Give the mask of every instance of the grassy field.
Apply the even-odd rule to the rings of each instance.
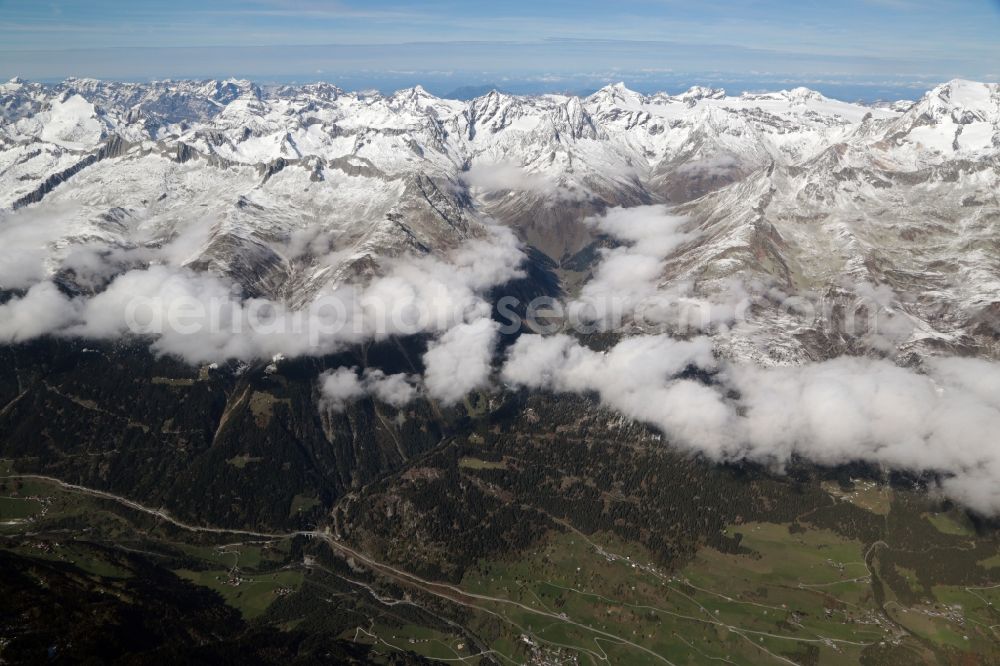
[[[507,469],[507,464],[504,462],[498,462],[482,460],[477,458],[469,457],[464,457],[459,460],[459,467],[467,469],[479,470],[500,469]]]
[[[979,561],[980,565],[988,569],[996,568],[1000,568],[1000,552],[998,554],[988,558]]]
[[[890,508],[892,493],[890,489],[869,481],[860,481],[849,489],[841,488],[838,484],[831,482],[823,482],[820,487],[833,496],[862,508],[878,515],[888,515]]]
[[[301,586],[303,577],[302,571],[282,571],[264,574],[246,573],[233,574],[228,570],[191,571],[182,569],[174,572],[183,578],[216,591],[223,597],[226,603],[236,608],[248,619],[257,617],[264,613],[268,607],[280,594],[296,590]]]
[[[308,511],[320,505],[321,503],[318,497],[299,494],[294,496],[290,508],[290,515],[294,517],[300,513]]]
[[[967,518],[961,517],[946,513],[926,514],[927,520],[931,522],[937,530],[944,534],[973,537],[975,536],[975,530],[969,522]]]
[[[587,537],[574,533],[557,534],[524,559],[485,561],[461,582],[463,590],[509,602],[482,601],[483,606],[504,619],[503,633],[493,645],[514,661],[523,661],[534,649],[556,659],[573,654],[584,663],[658,663],[657,655],[675,664],[698,664],[713,660],[742,664],[776,663],[857,664],[867,646],[921,649],[916,640],[970,652],[990,651],[989,602],[1000,603],[1000,588],[972,591],[960,588],[936,589],[937,604],[905,608],[891,598],[884,614],[877,603],[863,545],[820,529],[790,531],[788,525],[758,523],[733,526],[727,532],[742,534],[740,554],[731,554],[704,547],[682,570],[670,573],[657,569],[648,553],[605,534]],[[967,629],[979,622],[978,633]]]
[[[249,464],[258,463],[263,461],[263,457],[255,457],[244,454],[226,460],[227,464],[231,465],[236,468],[242,470]]]
[[[37,515],[43,510],[43,504],[35,499],[19,497],[0,496],[0,523],[7,521],[18,520],[23,520]]]
[[[589,542],[579,535],[560,534],[525,561],[485,563],[478,573],[463,582],[463,589],[519,603],[490,605],[510,622],[510,633],[519,633],[521,654],[508,655],[513,659],[523,658],[527,637],[543,650],[576,652],[587,662],[601,662],[606,654],[615,663],[649,663],[654,657],[643,648],[676,663],[699,663],[706,659],[722,659],[749,664],[819,650],[824,663],[858,663],[859,647],[851,643],[883,639],[885,632],[875,624],[865,624],[865,613],[860,611],[831,618],[825,611],[828,592],[787,586],[787,580],[800,580],[804,585],[845,586],[853,572],[841,562],[862,562],[861,544],[844,543],[826,534],[811,535],[789,545],[787,527],[774,525],[741,526],[754,536],[747,539],[759,555],[724,555],[706,548],[684,571],[671,575],[652,566],[650,557],[603,534]],[[848,596],[859,597],[864,593],[850,590]],[[862,563],[857,575],[866,572]]]
[[[361,627],[346,633],[345,638],[354,639],[374,646],[376,652],[387,654],[402,651],[409,651],[433,660],[475,663],[480,660],[461,636],[443,633],[424,627],[409,624],[401,626],[390,626],[382,624],[376,624],[369,627]]]

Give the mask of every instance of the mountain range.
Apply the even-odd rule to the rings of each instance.
[[[175,262],[238,282],[246,294],[300,306],[323,288],[375,274],[387,257],[439,254],[486,233],[484,224],[498,222],[552,261],[570,292],[610,239],[590,221],[611,208],[663,203],[685,216],[691,239],[665,257],[658,288],[686,285],[687,295],[725,303],[731,299],[733,277],[754,295],[754,317],[768,328],[765,342],[735,327],[721,346],[736,356],[774,364],[835,356],[849,349],[889,347],[894,354],[957,353],[996,357],[1000,251],[997,244],[1000,87],[955,79],[914,101],[868,106],[834,101],[806,88],[730,97],[721,89],[694,87],[680,95],[642,95],[615,83],[585,98],[556,95],[521,97],[492,92],[465,102],[434,97],[418,86],[389,95],[347,92],[327,83],[263,88],[248,81],[165,81],[139,85],[72,78],[52,87],[15,79],[0,86],[0,203],[9,218],[45,219],[49,229],[34,271],[40,276],[59,275],[68,291],[96,291],[115,274],[73,278],[66,261],[80,245],[125,255],[125,266],[143,265],[143,250],[192,236]],[[888,336],[829,334],[778,301],[800,296],[837,303],[851,297],[896,319]],[[18,288],[17,279],[0,274],[0,286]]]

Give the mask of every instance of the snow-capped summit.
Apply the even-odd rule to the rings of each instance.
[[[810,101],[817,102],[825,102],[827,98],[818,92],[808,88],[800,86],[783,92],[788,99],[798,103],[805,103]]]
[[[987,123],[993,125],[1000,123],[1000,84],[980,83],[956,79],[932,89],[911,107],[900,122],[906,122],[912,119],[913,123],[923,125],[953,124],[958,125],[972,125],[978,123]]]
[[[695,101],[703,99],[713,99],[718,100],[726,98],[726,91],[721,88],[714,88],[702,86],[693,86],[686,91],[676,96],[676,99],[686,102],[691,101]]]
[[[387,99],[387,103],[391,108],[401,111],[408,111],[426,116],[433,119],[439,119],[452,116],[461,112],[465,107],[464,103],[453,100],[445,100],[432,94],[419,85],[410,88],[397,91]]]
[[[428,104],[432,103],[438,99],[419,85],[410,88],[398,90],[388,98],[390,105],[398,107],[406,107],[417,110],[421,109]]]
[[[608,85],[600,89],[588,97],[586,101],[590,104],[599,107],[603,107],[616,106],[620,108],[639,108],[645,101],[644,96],[637,92],[630,89],[622,82]]]
[[[981,83],[962,80],[954,80],[933,88],[885,128],[878,148],[883,157],[898,165],[911,168],[923,165],[939,164],[957,157],[996,155],[1000,146],[1000,84]]]
[[[435,98],[435,96],[430,93],[421,85],[418,84],[409,88],[399,90],[394,93],[393,97],[406,98]]]
[[[942,107],[969,113],[977,116],[977,120],[994,120],[1000,117],[1000,84],[983,83],[959,79],[955,79],[937,87],[930,91],[924,98],[930,102],[940,102]]]
[[[33,121],[39,123],[40,130],[38,135],[41,140],[71,149],[82,150],[95,148],[104,136],[104,129],[97,117],[96,107],[79,94],[67,91],[49,102],[47,109],[34,118],[22,122],[23,126]]]
[[[279,86],[273,89],[274,96],[280,98],[299,98],[304,99],[311,98],[315,98],[327,101],[332,101],[344,94],[344,91],[335,85],[324,82],[318,82],[301,86],[293,85],[285,85]]]

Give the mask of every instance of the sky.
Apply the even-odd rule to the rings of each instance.
[[[994,81],[1000,76],[1000,0],[745,0],[737,3],[714,0],[511,0],[488,2],[433,0],[427,2],[283,0],[220,1],[0,0],[0,76],[49,81],[75,76],[129,80],[242,76],[262,83],[327,80],[348,88],[377,88],[387,91],[419,83],[439,94],[461,87],[489,85],[516,92],[551,90],[579,92],[620,80],[641,91],[682,89],[697,83],[749,90],[805,85],[842,96],[893,98],[956,77]]]

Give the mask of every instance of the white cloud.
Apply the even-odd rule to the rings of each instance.
[[[378,369],[366,369],[363,378],[363,383],[367,391],[381,401],[398,408],[410,403],[418,394],[417,384],[420,377],[400,373],[389,375]]]
[[[81,303],[63,295],[52,282],[41,282],[31,287],[23,297],[14,297],[0,306],[0,342],[9,343],[23,342],[35,338],[62,327],[76,319]]]
[[[489,163],[481,162],[471,166],[467,171],[461,174],[462,179],[467,185],[489,191],[501,191],[505,190],[528,191],[544,193],[551,192],[554,188],[554,184],[545,174],[533,174],[528,172],[523,168],[510,162],[503,162]]]
[[[746,290],[736,281],[725,284],[725,289],[710,297],[691,296],[691,285],[679,282],[666,284],[665,271],[670,254],[697,238],[698,233],[684,230],[689,219],[671,214],[665,205],[653,205],[630,208],[612,208],[605,215],[587,219],[588,223],[626,244],[622,246],[602,250],[601,259],[592,277],[582,288],[576,299],[569,304],[569,311],[585,323],[592,321],[604,330],[613,329],[630,320],[649,326],[664,327],[677,331],[703,331],[719,324],[733,321],[748,301]]]
[[[579,201],[586,198],[586,193],[570,180],[561,180],[548,173],[537,171],[530,171],[526,168],[510,162],[499,161],[497,162],[479,162],[474,164],[466,171],[460,174],[462,181],[469,187],[482,190],[487,193],[509,192],[524,192],[542,195],[560,201]],[[630,176],[632,172],[620,174],[624,178]]]
[[[70,309],[56,299],[52,284],[8,304],[5,311],[19,317],[5,324],[8,339],[47,334],[109,339],[137,333],[151,336],[154,351],[175,355],[193,363],[238,359],[266,359],[280,353],[288,357],[326,354],[363,341],[421,333],[440,334],[459,324],[489,316],[490,305],[483,297],[488,290],[522,274],[523,253],[514,234],[506,228],[490,227],[487,238],[473,239],[440,256],[408,256],[383,260],[384,273],[363,284],[347,284],[323,290],[302,308],[292,308],[281,302],[242,298],[232,282],[211,272],[197,272],[174,264],[198,243],[199,234],[185,234],[153,258],[168,261],[126,271],[128,264],[148,257],[147,251],[112,249],[93,245],[78,249],[67,257],[68,265],[79,270],[86,284],[97,286],[110,279],[102,291],[91,297],[74,299]],[[59,305],[57,311],[39,314],[28,323],[27,312],[36,312],[43,304]]]
[[[720,446],[718,437],[730,419],[729,411],[718,394],[694,381],[674,379],[689,366],[710,370],[717,367],[708,338],[681,341],[662,335],[627,338],[607,351],[592,351],[565,334],[553,336],[523,335],[510,349],[500,377],[507,383],[560,392],[597,393],[605,404],[630,417],[656,425],[682,443],[708,449]]]
[[[425,370],[424,381],[430,396],[447,405],[458,402],[470,391],[487,385],[491,371],[492,357],[496,342],[498,325],[490,319],[484,318],[472,322],[455,326],[430,345],[424,356]]]
[[[60,207],[47,215],[31,208],[17,213],[0,215],[0,289],[20,289],[28,287],[44,279],[47,275],[46,261],[50,254],[49,244],[66,232],[67,223],[63,217],[68,212],[65,207]]]
[[[335,411],[342,411],[346,404],[370,395],[383,402],[398,408],[406,405],[418,395],[417,383],[419,378],[404,374],[387,375],[379,369],[368,368],[359,376],[357,368],[349,368],[341,367],[321,374],[319,378],[319,387],[321,399],[321,407]]]
[[[320,374],[319,385],[321,396],[321,407],[335,411],[342,411],[347,403],[361,398],[366,395],[366,391],[357,373],[355,368],[341,368]]]
[[[560,392],[597,393],[604,405],[659,428],[675,443],[721,460],[749,459],[780,465],[797,456],[828,465],[862,460],[901,469],[943,473],[942,489],[949,495],[985,513],[1000,513],[1000,449],[993,445],[1000,428],[1000,365],[982,360],[946,358],[929,360],[923,373],[878,360],[846,357],[799,366],[766,368],[716,364],[708,340],[677,341],[661,335],[627,338],[606,352],[593,352],[567,336],[522,336],[509,351],[501,376],[511,384]],[[687,365],[719,371],[712,386],[677,377]]]
[[[627,208],[613,208],[608,210],[605,215],[587,219],[588,223],[624,242],[629,242],[637,253],[660,258],[665,257],[682,244],[694,239],[697,235],[681,230],[688,219],[684,217],[670,214],[667,205],[650,205]]]
[[[620,208],[611,209],[603,216],[587,219],[587,223],[628,245],[601,250],[601,259],[592,277],[583,287],[575,302],[570,304],[570,308],[581,308],[581,312],[590,314],[607,329],[619,325],[621,317],[629,316],[642,305],[659,296],[659,286],[665,266],[665,258],[671,251],[691,237],[679,230],[686,220],[681,217],[668,215],[664,206],[643,206],[629,209]]]
[[[728,372],[731,386],[741,393],[740,403],[746,410],[742,423],[744,453],[751,458],[785,460],[795,453],[821,463],[833,464],[859,459],[911,470],[936,470],[952,476],[943,483],[948,494],[980,510],[992,513],[1000,511],[1000,489],[994,481],[1000,476],[1000,450],[993,446],[1000,424],[1000,402],[990,389],[1000,385],[1000,367],[995,363],[965,359],[935,359],[927,363],[925,375],[893,365],[887,361],[852,358],[840,358],[793,368],[731,368]]]
[[[155,258],[155,251],[149,248],[129,248],[125,249],[100,243],[74,247],[61,262],[61,269],[72,271],[75,284],[92,290],[101,288],[112,278],[130,267],[147,263]]]

